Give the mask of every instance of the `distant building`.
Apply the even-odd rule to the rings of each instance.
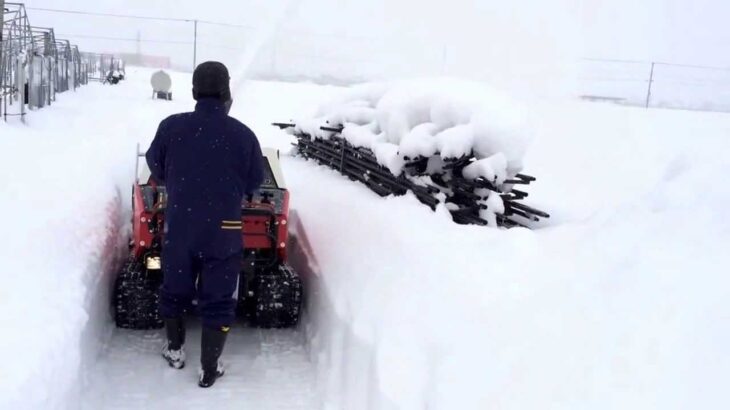
[[[119,53],[118,55],[127,65],[147,67],[155,68],[170,69],[172,66],[172,62],[170,56],[158,56],[130,53]]]

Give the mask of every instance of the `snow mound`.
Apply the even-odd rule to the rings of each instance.
[[[364,84],[353,88],[321,107],[315,117],[296,121],[290,131],[294,135],[328,140],[334,137],[342,138],[355,147],[369,150],[377,163],[396,176],[402,176],[422,186],[435,186],[431,176],[438,176],[436,185],[445,185],[448,192],[445,199],[447,208],[456,215],[466,212],[490,225],[498,226],[497,220],[513,212],[505,206],[500,195],[510,192],[513,186],[506,183],[521,171],[525,152],[530,140],[525,111],[504,95],[482,83],[444,78],[411,80],[398,82]],[[455,183],[460,187],[458,193],[449,185],[450,181],[461,181],[462,177],[477,184],[480,192],[468,192],[468,196],[476,196],[475,203],[456,205],[462,198],[463,183]],[[428,162],[426,175],[423,169],[424,160]]]
[[[446,78],[426,78],[414,80],[382,83],[369,83],[354,87],[336,99],[322,106],[316,117],[297,121],[293,131],[305,133],[317,138],[330,138],[334,132],[323,130],[319,127],[344,127],[342,136],[355,146],[370,148],[375,154],[380,164],[385,166],[398,176],[403,170],[404,160],[440,154],[442,158],[459,158],[473,153],[477,160],[500,154],[506,161],[501,169],[495,170],[498,175],[514,174],[522,170],[522,159],[530,142],[530,133],[524,109],[500,92],[482,83]]]

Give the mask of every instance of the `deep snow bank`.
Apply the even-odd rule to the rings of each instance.
[[[0,123],[0,225],[4,229],[0,244],[0,257],[4,262],[0,292],[0,350],[6,355],[0,366],[0,408],[34,409],[73,408],[78,404],[81,369],[92,361],[111,330],[109,296],[114,273],[120,258],[124,256],[136,141],[152,138],[159,119],[175,110],[175,104],[150,101],[148,80],[151,72],[131,69],[128,81],[114,87],[95,84],[71,94],[59,95],[59,101],[50,108],[28,114],[28,126],[17,123]],[[188,81],[178,81],[181,97]]]
[[[548,408],[721,408],[725,382],[730,376],[729,285],[723,253],[730,237],[730,225],[722,215],[730,197],[730,188],[714,179],[730,171],[723,153],[729,148],[730,117],[703,113],[642,110],[598,105],[578,104],[539,108],[536,113],[539,135],[525,162],[539,179],[531,196],[535,204],[556,214],[549,227],[535,231],[515,229],[509,231],[454,225],[445,212],[431,213],[411,197],[383,199],[331,171],[299,159],[285,160],[285,170],[297,211],[317,260],[320,290],[312,302],[323,309],[314,312],[311,325],[313,352],[320,367],[320,386],[329,408],[421,409]]]

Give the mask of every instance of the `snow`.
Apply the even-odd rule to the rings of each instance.
[[[321,130],[320,127],[345,126],[341,136],[355,146],[370,148],[374,153],[379,163],[396,175],[401,173],[405,164],[405,158],[430,157],[438,152],[444,159],[459,158],[474,152],[479,159],[500,154],[508,160],[503,169],[495,171],[501,175],[510,172],[514,174],[521,169],[523,156],[530,141],[529,121],[525,109],[503,93],[482,83],[448,78],[424,78],[420,79],[367,84],[356,86],[322,105],[314,118],[304,118],[296,122],[295,132],[302,132],[316,137],[329,138],[333,133]]]
[[[0,292],[0,350],[6,354],[0,369],[0,408],[49,409],[69,407],[68,403],[78,402],[80,374],[90,365],[111,331],[109,300],[112,280],[125,253],[129,215],[130,182],[133,178],[136,142],[142,136],[151,138],[156,128],[155,121],[188,105],[149,100],[149,73],[129,70],[129,74],[137,77],[135,82],[109,86],[93,83],[74,92],[59,94],[58,101],[51,106],[28,114],[26,126],[11,116],[8,123],[0,123],[0,219],[4,234],[0,240],[0,257],[4,262]],[[177,92],[187,88],[187,81],[176,81]]]
[[[477,160],[466,166],[462,172],[465,178],[472,180],[483,178],[495,184],[502,185],[507,178],[507,159],[501,152],[490,157]]]
[[[286,330],[264,331],[254,329],[234,330],[228,339],[223,359],[226,374],[209,390],[203,391],[197,386],[199,366],[201,329],[197,320],[191,318],[187,323],[186,366],[181,370],[172,369],[160,357],[161,347],[166,341],[161,331],[133,331],[117,329],[89,377],[90,384],[81,406],[82,409],[129,409],[152,408],[158,409],[199,408],[238,409],[242,408],[294,410],[298,409],[309,410],[318,406],[314,383],[316,379],[306,351],[302,332]]]
[[[438,149],[442,158],[447,159],[452,158],[456,159],[467,155],[472,151],[474,143],[474,136],[472,127],[468,124],[462,124],[446,129],[435,136]]]
[[[496,226],[498,213],[504,213],[505,206],[497,194],[511,190],[502,183],[522,170],[522,160],[531,139],[526,111],[502,93],[484,84],[448,78],[432,78],[367,84],[353,87],[320,107],[316,116],[296,121],[292,133],[327,139],[338,135],[356,147],[363,147],[371,150],[378,163],[397,176],[401,175],[409,162],[423,157],[428,159],[428,170],[445,175],[445,179],[451,178],[451,171],[437,168],[447,161],[468,158],[475,161],[462,171],[463,176],[471,180],[483,178],[496,184],[495,193],[489,201],[490,193],[486,191],[479,204],[488,207],[480,212],[481,218]],[[424,185],[430,184],[420,176],[405,175]],[[342,131],[338,133],[330,131],[341,127]]]
[[[730,280],[725,273],[730,224],[723,215],[730,198],[730,189],[721,179],[730,169],[724,154],[730,147],[730,117],[724,114],[653,110],[584,103],[552,103],[530,107],[530,125],[525,128],[522,113],[494,101],[489,112],[472,86],[449,88],[458,103],[434,110],[443,100],[404,86],[403,95],[427,97],[379,103],[391,87],[362,87],[356,91],[305,84],[250,82],[242,85],[232,111],[258,134],[263,145],[287,151],[294,137],[269,125],[275,120],[326,117],[326,101],[351,102],[352,110],[339,115],[376,136],[384,132],[382,147],[410,145],[416,151],[429,153],[444,130],[470,126],[483,162],[474,166],[474,175],[501,177],[505,161],[510,172],[523,166],[539,180],[529,187],[529,203],[554,215],[537,230],[502,230],[453,224],[445,207],[433,212],[411,196],[382,198],[332,170],[283,154],[282,163],[291,195],[296,246],[292,248],[292,263],[306,275],[308,312],[300,329],[273,332],[235,327],[224,356],[230,373],[208,392],[195,387],[195,364],[181,372],[167,368],[159,355],[163,333],[114,330],[108,306],[114,261],[126,226],[136,143],[148,144],[160,119],[168,114],[190,109],[189,76],[172,72],[175,102],[149,100],[149,71],[128,68],[127,79],[118,86],[90,85],[75,94],[60,95],[58,104],[28,115],[29,125],[0,124],[0,222],[6,233],[0,247],[4,267],[0,292],[0,350],[7,353],[0,369],[0,408],[168,408],[204,406],[219,408],[429,409],[620,408],[723,408],[730,374]],[[187,358],[196,363],[198,328],[193,321]],[[373,107],[379,127],[367,128],[371,113]],[[464,106],[476,110],[462,117]],[[488,195],[496,208],[499,196]]]
[[[342,132],[342,136],[355,146],[362,147],[367,147],[375,149],[378,145],[382,144],[395,145],[385,142],[385,135],[382,133],[375,134],[378,127],[374,122],[367,125],[359,125],[347,122],[342,123],[345,127]],[[316,126],[321,127],[321,123],[315,119]]]
[[[424,123],[416,126],[408,133],[403,138],[400,143],[400,149],[403,153],[404,156],[415,157],[433,157],[437,152],[438,148],[435,138],[438,128],[437,124],[431,123]]]
[[[720,154],[729,148],[730,117],[718,114],[646,110],[598,105],[565,103],[534,107],[538,137],[523,161],[539,181],[530,188],[532,204],[556,214],[543,229],[502,231],[454,225],[443,208],[434,214],[412,197],[380,199],[363,186],[351,182],[332,171],[298,159],[285,162],[293,199],[319,267],[310,319],[311,344],[319,367],[319,383],[327,408],[479,409],[486,408],[722,408],[730,369],[728,313],[729,290],[724,252],[730,232],[730,225],[721,215],[730,198],[728,187],[711,177],[728,173],[729,162]]]

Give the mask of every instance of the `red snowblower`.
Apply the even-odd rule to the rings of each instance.
[[[237,314],[254,326],[266,328],[281,328],[295,326],[298,322],[301,310],[303,292],[300,278],[288,263],[289,192],[286,188],[280,166],[278,151],[264,149],[264,181],[260,189],[242,203],[243,240],[244,246],[237,295]],[[130,241],[130,256],[117,278],[114,291],[115,322],[118,327],[133,329],[154,329],[163,327],[163,322],[158,312],[159,290],[162,280],[162,256],[164,240],[164,223],[167,198],[165,187],[153,183],[143,154],[137,153],[137,178],[133,188],[132,237]]]

